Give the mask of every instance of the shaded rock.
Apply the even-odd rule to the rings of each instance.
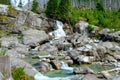
[[[99,79],[93,74],[88,74],[84,76],[81,80],[101,80]]]
[[[119,42],[120,40],[120,31],[115,32],[112,30],[108,29],[104,29],[99,32],[100,38],[104,41],[114,41]]]
[[[28,45],[33,43],[34,44],[42,43],[43,42],[48,40],[49,38],[47,34],[43,31],[36,30],[34,29],[30,29],[26,31],[21,32],[23,33],[23,43]]]
[[[58,39],[49,41],[51,42],[49,43],[55,46],[60,50],[67,51],[67,50],[71,50],[72,48],[72,44],[68,42],[65,38],[60,38]]]
[[[117,62],[117,60],[112,56],[108,55],[107,54],[105,59],[109,62]]]
[[[76,60],[80,54],[82,52],[80,52],[76,50],[70,50],[72,51],[68,51],[68,56],[72,57],[71,58],[71,59]]]
[[[45,44],[44,44],[39,47],[39,51],[47,51],[53,54],[57,54],[58,50],[57,47],[53,46],[48,43],[47,43]]]
[[[81,33],[83,36],[83,34],[87,34],[88,32],[88,26],[89,24],[88,23],[83,21],[79,21],[79,22],[75,24],[74,31],[75,32]]]
[[[50,65],[48,63],[44,62],[39,62],[32,65],[34,66],[41,72],[46,72],[50,71]]]
[[[67,40],[72,43],[75,47],[80,47],[85,45],[86,44],[92,43],[94,41],[92,40],[85,35],[82,36],[81,34],[75,33],[74,34],[68,37]]]
[[[41,25],[41,29],[47,32],[51,32],[53,29],[54,24],[52,20],[47,19],[43,19],[45,20],[42,20]]]
[[[55,60],[51,60],[51,64],[53,67],[53,68],[58,70],[61,69],[62,64],[61,63],[60,61]]]
[[[115,59],[120,60],[120,55],[115,54],[114,57]]]
[[[84,74],[93,73],[93,72],[90,68],[86,67],[82,68],[74,68],[73,73],[76,74]]]

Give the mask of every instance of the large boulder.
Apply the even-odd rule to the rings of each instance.
[[[50,43],[45,43],[47,44],[44,44],[39,47],[39,51],[47,51],[53,54],[57,54],[58,50],[57,47],[54,46],[49,44]]]
[[[39,62],[32,65],[34,66],[41,72],[46,72],[50,71],[51,66],[50,68],[50,66],[51,65],[45,62]]]
[[[71,58],[71,59],[76,60],[77,60],[77,59],[81,52],[80,52],[76,50],[72,50],[68,51],[68,56],[72,57]]]
[[[42,20],[39,18],[38,18],[37,14],[30,12],[29,13],[29,14],[26,20],[27,26],[37,28],[35,29],[40,29],[41,28],[41,24]]]
[[[41,23],[41,29],[47,32],[47,33],[52,31],[53,30],[54,22],[53,20],[47,19],[43,19]]]
[[[114,32],[114,30],[106,29],[102,29],[104,30],[99,31],[100,38],[105,41],[114,41],[119,42],[120,40],[120,31]]]
[[[87,22],[81,21],[77,23],[76,23],[74,28],[74,32],[77,32],[83,34],[81,35],[86,34],[88,33],[88,26],[89,24]]]
[[[60,38],[56,40],[51,40],[50,43],[55,46],[60,50],[66,51],[72,49],[72,44],[67,41],[68,40],[64,38]]]
[[[41,43],[48,40],[49,38],[49,36],[44,32],[46,31],[41,31],[33,29],[30,29],[22,32],[23,36],[23,43],[28,45],[31,44],[36,44]]]
[[[75,47],[80,47],[90,43],[94,41],[85,35],[82,35],[78,33],[74,33],[73,35],[67,37],[67,40],[71,42]]]
[[[9,48],[13,48],[16,47],[19,43],[18,38],[13,36],[8,36],[10,37],[3,37],[0,39],[1,43],[1,47]]]
[[[21,67],[23,67],[27,75],[28,73],[29,76],[33,76],[34,78],[35,74],[40,73],[33,67],[31,67],[33,66],[23,60],[18,58],[11,58],[11,66],[14,67],[18,67],[16,68]]]

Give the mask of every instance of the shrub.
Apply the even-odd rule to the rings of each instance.
[[[3,4],[10,5],[10,0],[0,0],[0,4]]]
[[[20,68],[22,67],[18,68],[14,67],[12,70],[12,75],[14,80],[34,80],[34,78],[30,76],[29,76],[24,72],[24,68]]]
[[[8,13],[8,15],[17,15],[18,14],[18,10],[14,9],[16,8],[10,5],[7,7],[9,8]]]

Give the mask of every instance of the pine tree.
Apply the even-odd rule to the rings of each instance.
[[[58,12],[59,2],[62,0],[49,0],[47,4],[47,7],[45,13],[48,15],[46,16],[52,17],[56,17]]]
[[[37,0],[33,0],[32,9],[30,10],[36,13],[39,12],[37,10],[39,3],[38,4]]]
[[[72,4],[71,0],[61,0],[60,4],[59,5],[59,9],[58,7],[59,12],[58,17],[61,19],[68,20],[70,16],[72,9]]]

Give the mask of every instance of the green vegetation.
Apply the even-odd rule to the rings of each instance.
[[[7,31],[3,30],[0,29],[0,37],[5,36],[7,36],[9,33]]]
[[[3,4],[10,5],[10,0],[0,0],[0,4]]]
[[[5,56],[6,54],[6,50],[2,49],[1,51],[0,49],[0,56]],[[0,44],[1,44],[1,43],[0,42]]]
[[[58,18],[64,21],[64,20],[69,21],[70,16],[73,16],[71,15],[72,9],[72,0],[61,0],[60,4],[59,2],[58,14]]]
[[[70,14],[72,10],[72,5],[71,0],[49,0],[47,6],[45,13],[49,16],[47,17],[56,18],[61,20],[65,20],[68,21],[70,16],[72,16]]]
[[[0,14],[0,20],[8,20],[8,17],[6,15]]]
[[[20,68],[22,67],[18,68],[14,67],[12,70],[12,76],[14,80],[34,80],[34,78],[30,76],[29,76],[24,72],[24,68]]]
[[[18,13],[18,12],[13,6],[9,5],[8,8],[9,8],[8,13],[8,15],[17,15]]]
[[[30,10],[36,13],[38,12],[37,7],[38,9],[39,3],[35,0],[33,0],[32,9]]]
[[[69,0],[49,0],[48,4],[47,5],[46,11],[45,11],[48,17],[58,19],[64,21],[70,22],[71,25],[75,25],[75,23],[81,20],[85,20],[89,22],[89,24],[103,27],[104,28],[111,28],[109,29],[113,28],[112,29],[114,28],[115,30],[119,30],[120,24],[120,10],[114,10],[116,9],[111,10],[107,9],[104,9],[102,2],[97,3],[96,1],[96,8],[92,9],[93,8],[84,8],[86,7],[79,8],[75,8],[71,7],[71,1]]]
[[[58,10],[59,4],[61,0],[49,0],[47,4],[47,7],[45,12],[49,17],[53,17],[53,18],[57,17],[58,13]]]
[[[72,15],[77,19],[75,21],[75,19],[72,21],[70,22],[74,24],[75,22],[81,20],[78,18],[82,17],[86,18],[88,22],[92,25],[103,26],[101,27],[107,28],[111,28],[109,29],[114,28],[116,30],[118,30],[120,26],[120,22],[119,15],[120,17],[120,12],[119,12],[116,10],[108,11],[110,10],[102,11],[94,9],[87,9],[83,10],[82,9],[78,10],[75,10],[75,13],[74,11]]]

